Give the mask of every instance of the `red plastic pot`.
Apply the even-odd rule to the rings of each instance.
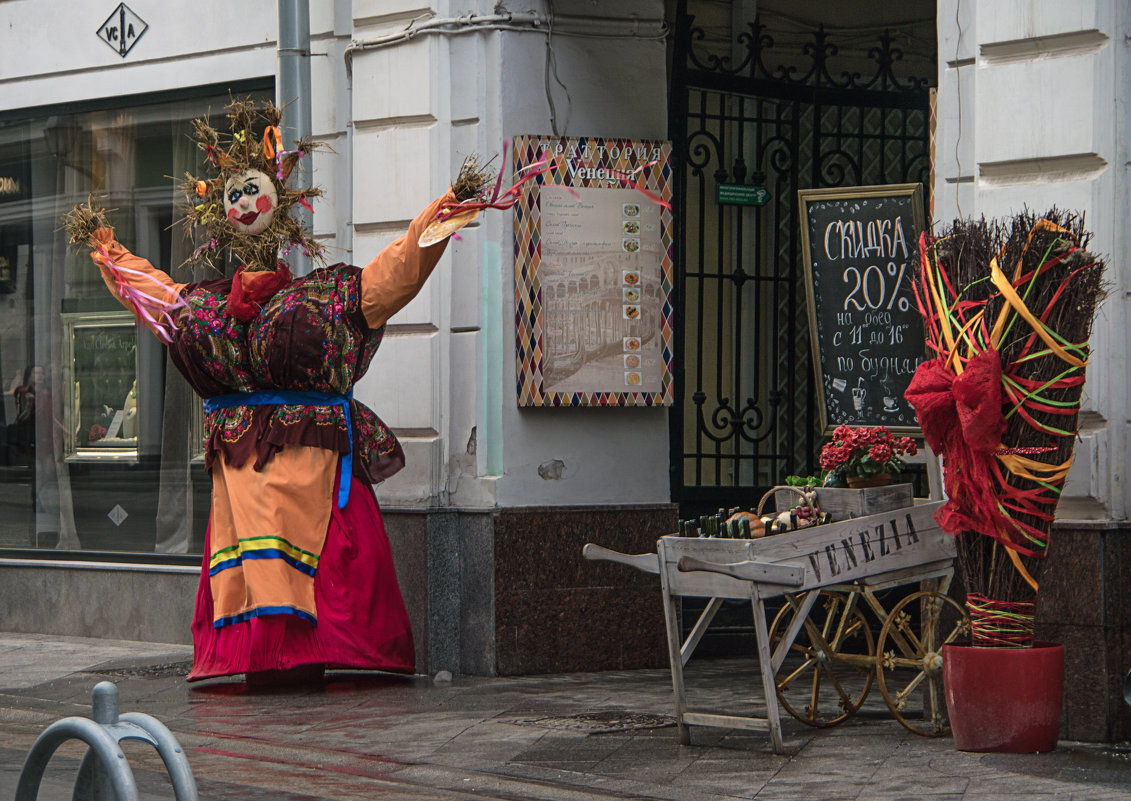
[[[943,644],[943,681],[950,722],[957,749],[964,751],[1011,753],[1032,753],[1053,750],[1057,745],[1061,715],[1064,679],[1064,650],[1061,644],[1035,641],[1033,648],[987,648],[958,644]]]

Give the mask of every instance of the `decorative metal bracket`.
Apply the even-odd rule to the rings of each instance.
[[[119,743],[127,739],[141,740],[155,747],[166,766],[177,801],[199,801],[194,777],[183,750],[168,728],[151,716],[140,713],[119,714],[117,686],[110,682],[101,682],[92,689],[92,718],[68,717],[51,724],[36,740],[26,759],[18,782],[15,801],[36,801],[42,779],[49,760],[60,745],[72,739],[81,740],[90,746],[80,765],[73,795],[74,801],[91,797],[96,801],[138,801],[139,796],[134,777]]]

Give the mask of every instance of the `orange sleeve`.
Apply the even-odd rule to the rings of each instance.
[[[102,277],[111,294],[125,307],[131,311],[137,312],[132,303],[122,297],[118,288],[119,282],[127,284],[135,289],[159,300],[171,303],[179,299],[180,293],[185,284],[174,282],[170,276],[155,267],[145,259],[133,254],[114,239],[113,228],[99,228],[94,233],[96,249],[90,253],[92,260],[99,266]],[[106,265],[106,255],[115,266],[125,269],[115,271]],[[153,326],[147,324],[151,331]]]
[[[441,203],[455,201],[454,195],[450,191],[445,196],[436,200],[412,221],[407,233],[384,248],[379,255],[361,271],[361,308],[370,328],[378,328],[417,295],[445,251],[448,239],[422,249],[417,243],[419,237],[440,211]]]

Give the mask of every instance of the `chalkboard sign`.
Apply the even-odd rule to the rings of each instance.
[[[813,357],[820,390],[818,394],[822,428],[826,434],[838,425],[885,426],[900,434],[919,434],[915,414],[903,395],[918,364],[926,358],[923,323],[915,302],[912,285],[918,263],[918,237],[924,226],[920,184],[799,190],[802,241]]]

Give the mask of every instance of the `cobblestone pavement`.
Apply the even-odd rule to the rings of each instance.
[[[89,716],[91,692],[97,681],[111,680],[119,687],[121,711],[145,711],[168,725],[185,748],[204,799],[469,801],[475,799],[550,801],[779,799],[783,801],[1017,799],[1027,801],[1102,801],[1131,798],[1131,749],[1062,742],[1057,751],[1041,755],[972,754],[955,751],[952,740],[918,738],[889,717],[875,691],[860,715],[835,728],[816,730],[786,718],[787,755],[773,755],[766,734],[695,728],[690,746],[680,746],[672,720],[671,684],[667,670],[652,670],[502,678],[455,677],[451,682],[332,672],[320,686],[253,691],[237,679],[185,684],[191,649],[182,646],[0,633],[0,799],[13,798],[22,762],[38,734],[52,721],[71,715]],[[760,684],[751,663],[727,660],[690,663],[686,680],[701,705],[747,715],[762,706]],[[154,750],[141,742],[123,744],[143,799],[172,798],[168,780]],[[70,742],[53,757],[39,799],[69,799],[82,747]]]

